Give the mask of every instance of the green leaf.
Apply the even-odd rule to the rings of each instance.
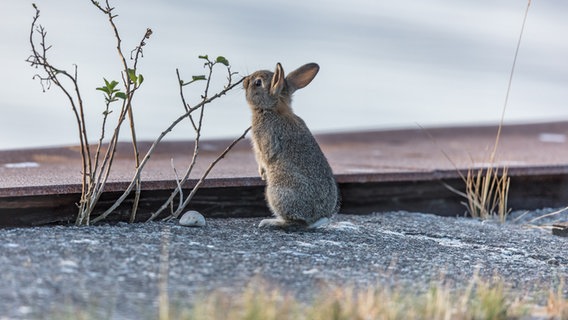
[[[144,78],[142,74],[139,74],[138,79],[138,85],[141,85],[144,80]]]
[[[105,82],[105,86],[97,88],[96,89],[104,92],[108,95],[110,96],[113,93],[119,90],[115,89],[115,87],[119,84],[117,81],[113,81],[109,82],[107,79],[103,78],[104,82]]]
[[[101,91],[102,91],[108,95],[110,95],[110,92],[108,88],[106,87],[99,87],[95,89]]]
[[[137,83],[137,81],[136,70],[132,69],[127,69],[128,76],[131,82],[133,83]]]
[[[198,58],[200,59],[209,60],[208,57],[208,55],[199,55]]]
[[[117,92],[115,95],[115,97],[125,100],[127,97],[127,95],[123,92]]]
[[[229,66],[229,62],[226,58],[222,56],[218,56],[216,59],[216,62],[219,63],[220,63],[226,66]]]
[[[115,91],[115,87],[119,84],[118,82],[113,80],[114,81],[109,82],[111,83],[106,86],[112,91]]]
[[[198,75],[196,76],[192,76],[192,80],[188,82],[184,82],[183,80],[180,80],[180,85],[182,86],[186,86],[194,82],[202,80],[207,80],[206,76],[204,75]]]

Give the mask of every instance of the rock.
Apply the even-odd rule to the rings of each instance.
[[[196,211],[191,210],[184,213],[180,219],[179,224],[183,226],[196,227],[203,227],[207,224],[203,215]]]
[[[564,222],[566,223],[557,223],[553,225],[552,234],[555,235],[563,237],[568,237],[568,222]]]

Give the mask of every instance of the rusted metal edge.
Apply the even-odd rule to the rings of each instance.
[[[371,212],[380,212],[398,210],[414,211],[449,216],[464,215],[466,210],[462,203],[466,200],[460,195],[448,188],[449,185],[456,190],[463,190],[465,185],[460,177],[429,180],[366,182],[359,180],[339,183],[342,199],[341,213],[354,214],[367,214]],[[72,194],[28,196],[5,198],[0,198],[0,227],[29,226],[51,224],[73,223],[77,213],[76,204],[80,197],[80,193]],[[224,217],[257,217],[270,215],[264,199],[264,186],[260,185],[247,186],[202,188],[195,195],[188,208],[202,212],[207,218]],[[568,174],[552,174],[548,175],[531,175],[511,176],[511,187],[509,195],[509,208],[528,210],[540,208],[565,206],[568,202]],[[140,204],[136,221],[145,221],[169,196],[172,190],[142,190]],[[104,222],[127,221],[132,205],[131,196]],[[92,217],[97,216],[113,203],[123,192],[104,192]],[[184,195],[190,193],[186,188]]]
[[[0,189],[0,199],[9,197],[42,196],[72,194],[80,194],[82,188],[80,184],[65,184],[67,185],[34,186],[26,187],[4,188]],[[243,186],[259,186],[264,184],[260,178],[252,177],[239,177],[237,178],[221,178],[205,179],[201,186],[203,188],[217,188]],[[142,190],[150,191],[163,190],[172,190],[178,187],[174,180],[143,180],[141,186]],[[105,192],[118,192],[126,190],[130,182],[108,182],[105,186]],[[193,179],[188,181],[182,188],[193,188],[199,180]]]
[[[435,170],[395,172],[364,173],[342,174],[335,175],[338,183],[369,183],[392,182],[409,182],[430,181],[460,178],[467,174],[468,169],[454,169],[450,170]],[[7,188],[0,189],[0,199],[10,197],[41,196],[74,194],[81,193],[81,184],[76,184],[62,185],[38,186]],[[200,188],[223,188],[264,186],[264,182],[258,177],[236,177],[234,178],[215,178],[205,179]],[[512,177],[523,176],[554,175],[561,175],[568,174],[568,165],[556,165],[552,166],[521,166],[508,168],[508,175]],[[142,190],[151,191],[172,190],[177,187],[176,182],[172,180],[151,180],[142,182]],[[105,192],[119,192],[125,190],[130,182],[108,182],[105,187]],[[182,188],[191,190],[199,180],[191,178]],[[488,169],[483,167],[474,167],[473,171]],[[501,172],[504,167],[495,167]]]

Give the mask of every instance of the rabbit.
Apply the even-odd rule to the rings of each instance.
[[[313,80],[319,70],[319,66],[314,62],[302,66],[286,76],[280,63],[277,63],[275,71],[262,70],[252,73],[244,79],[243,84],[246,94],[246,99],[252,112],[252,144],[256,160],[258,164],[260,177],[266,181],[265,197],[269,207],[275,218],[261,220],[259,228],[270,227],[302,226],[309,228],[317,228],[329,223],[332,216],[339,211],[339,196],[337,184],[330,166],[318,144],[303,120],[293,113],[291,106],[292,94],[297,90],[305,87]]]

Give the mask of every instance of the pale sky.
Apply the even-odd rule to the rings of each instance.
[[[177,67],[186,78],[203,72],[198,54],[222,55],[228,58],[234,70],[244,75],[260,69],[271,69],[280,61],[288,73],[306,62],[317,62],[321,69],[315,81],[295,95],[294,109],[314,132],[429,126],[498,123],[501,112],[515,48],[527,2],[522,0],[482,1],[384,1],[380,0],[332,1],[114,1],[126,52],[133,48],[148,26],[155,32],[147,44],[139,69],[146,79],[136,99],[135,112],[139,138],[153,141],[164,128],[182,112],[175,73]],[[30,52],[28,40],[30,23],[34,12],[30,1],[3,1],[0,5],[0,37],[2,44],[0,67],[4,74],[0,79],[0,149],[77,144],[76,128],[71,111],[62,94],[55,88],[43,94],[40,84],[31,78],[36,71],[23,62]],[[568,2],[561,0],[532,2],[521,46],[505,120],[511,123],[556,120],[568,120]],[[53,62],[70,70],[77,63],[82,92],[87,105],[91,140],[96,139],[103,109],[103,95],[94,89],[102,84],[102,78],[120,80],[119,66],[110,27],[105,17],[86,0],[37,0],[42,14],[39,22],[47,28]],[[218,103],[208,106],[206,112],[205,135],[211,138],[237,136],[250,124],[250,114],[241,89],[236,89]],[[171,135],[171,139],[193,139],[189,125],[183,125]],[[195,101],[200,93],[196,86],[185,93]],[[222,81],[226,74],[220,73],[217,77]]]

